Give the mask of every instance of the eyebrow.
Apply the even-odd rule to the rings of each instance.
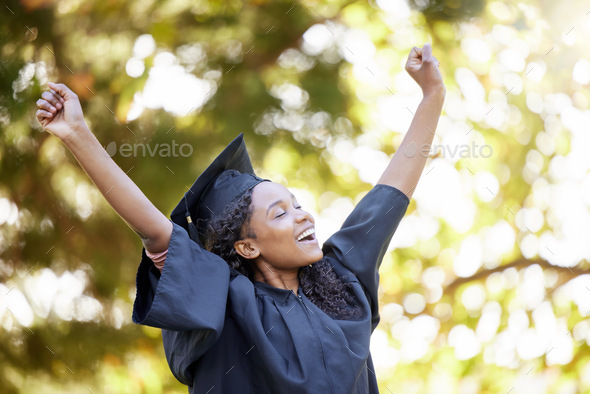
[[[268,216],[269,213],[272,208],[279,204],[285,202],[281,199],[280,199],[270,204],[270,205],[267,210],[266,215]],[[292,200],[295,199],[295,196],[291,193]]]

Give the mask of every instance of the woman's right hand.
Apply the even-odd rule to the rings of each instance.
[[[410,75],[418,84],[421,88],[425,96],[434,93],[438,94],[442,92],[443,96],[446,91],[439,68],[440,62],[433,56],[431,44],[427,43],[421,48],[417,47],[413,47],[408,57],[405,67],[406,70]]]
[[[36,102],[38,109],[36,113],[37,118],[44,130],[59,138],[63,141],[73,133],[85,126],[86,126],[78,96],[65,85],[48,82],[50,90],[42,93],[42,98]]]

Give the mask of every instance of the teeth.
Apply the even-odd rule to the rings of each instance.
[[[297,241],[300,241],[304,238],[310,235],[315,233],[315,229],[314,228],[310,228],[312,229],[307,230],[300,235],[297,239]]]

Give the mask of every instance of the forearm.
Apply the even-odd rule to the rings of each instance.
[[[445,92],[443,88],[440,92],[434,93],[424,96],[416,111],[408,131],[398,149],[392,158],[388,166],[379,180],[377,184],[386,184],[397,188],[411,198],[424,168],[433,139],[444,102]]]
[[[90,130],[85,126],[73,133],[63,142],[73,154],[88,175],[108,202],[122,219],[141,237],[144,245],[151,252],[161,252],[168,247],[172,230],[172,224],[149,200],[135,184],[110,157]]]

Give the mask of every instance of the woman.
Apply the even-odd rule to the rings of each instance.
[[[426,156],[395,154],[375,187],[365,195],[338,231],[320,247],[315,236],[314,218],[299,206],[295,198],[285,187],[254,175],[242,136],[238,136],[199,177],[171,214],[171,221],[160,213],[109,156],[85,124],[77,96],[63,84],[48,83],[50,88],[37,103],[37,117],[43,128],[63,141],[114,209],[141,238],[144,246],[137,276],[137,293],[133,313],[133,322],[161,328],[167,360],[174,375],[194,393],[378,393],[377,382],[369,350],[370,338],[379,321],[378,299],[379,267],[390,240],[404,215],[426,160]],[[423,90],[423,97],[399,151],[430,145],[437,125],[446,91],[430,44],[412,48],[405,68]]]

